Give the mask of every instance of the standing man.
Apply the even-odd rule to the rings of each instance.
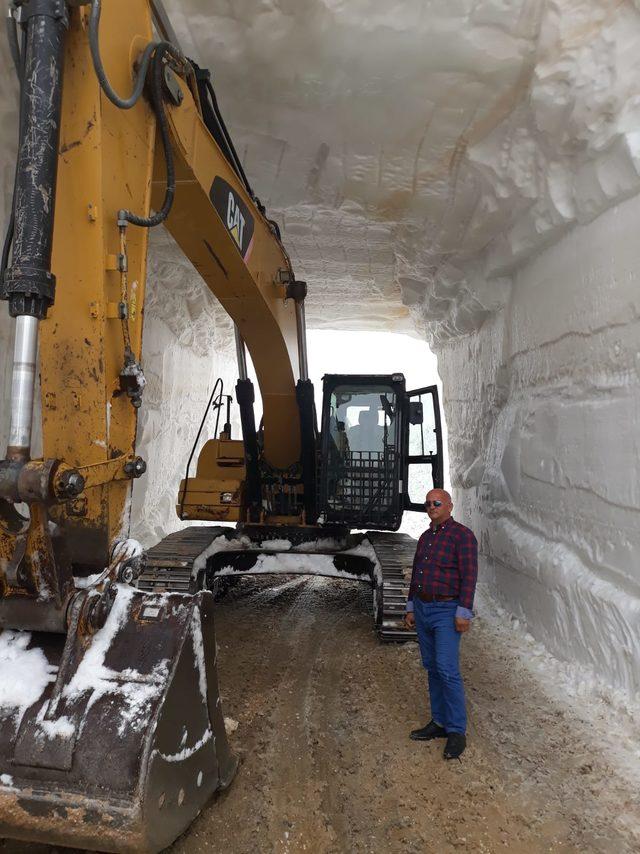
[[[466,746],[466,710],[463,684],[459,667],[459,647],[462,634],[469,630],[473,616],[472,609],[477,577],[477,541],[472,531],[452,518],[453,501],[447,491],[435,489],[426,494],[425,506],[432,524],[420,537],[416,551],[405,617],[407,627],[416,628],[423,665],[427,669],[432,720],[425,726],[410,733],[412,740],[446,739],[444,759],[459,758]]]

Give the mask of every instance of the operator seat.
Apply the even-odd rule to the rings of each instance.
[[[347,431],[347,437],[351,451],[366,452],[383,452],[383,430],[378,423],[378,414],[377,410],[368,410],[360,411],[358,417],[358,425],[355,425]]]

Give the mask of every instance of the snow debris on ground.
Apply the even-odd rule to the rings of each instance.
[[[42,650],[38,647],[28,648],[31,638],[31,633],[8,630],[4,630],[0,635],[0,708],[15,710],[16,726],[19,726],[25,711],[40,699],[48,684],[55,680],[57,668],[50,665]]]
[[[484,584],[480,583],[477,590],[476,607],[483,632],[493,636],[497,645],[508,645],[524,668],[540,685],[542,690],[565,708],[568,713],[588,722],[593,729],[594,738],[606,747],[612,762],[626,773],[640,788],[640,696],[631,699],[625,691],[612,689],[594,670],[574,662],[568,663],[556,658],[528,632],[525,624],[497,604],[487,592]]]
[[[227,734],[233,733],[238,729],[239,723],[238,721],[230,717],[225,717],[224,720],[225,729]]]

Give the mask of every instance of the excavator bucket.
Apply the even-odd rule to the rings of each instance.
[[[6,630],[0,634],[0,836],[114,852],[157,852],[171,843],[191,822],[216,790],[229,785],[237,765],[228,748],[216,675],[212,595],[146,594],[121,583],[109,586],[110,606],[100,628],[92,632],[87,617],[92,593],[71,608],[67,636]]]

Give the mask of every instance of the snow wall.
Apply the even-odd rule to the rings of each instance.
[[[474,527],[481,542],[482,573],[495,596],[559,657],[592,666],[611,686],[633,693],[640,691],[640,479],[637,428],[640,405],[640,300],[636,269],[640,264],[636,224],[640,221],[639,16],[637,4],[615,0],[384,0],[299,0],[274,4],[268,0],[170,0],[166,3],[185,51],[214,70],[214,83],[244,164],[260,196],[279,223],[299,276],[309,282],[308,319],[310,327],[400,330],[425,337],[438,355],[444,389],[457,517]],[[141,415],[141,453],[155,462],[134,500],[134,530],[147,542],[177,526],[173,510],[175,486],[215,375],[234,375],[229,325],[211,298],[162,232],[153,238],[144,359],[149,385]],[[15,93],[6,86],[0,96],[4,212],[11,181],[15,126]],[[2,430],[6,437],[10,328],[4,309],[0,321],[3,395]],[[3,80],[9,77],[6,50],[1,57]]]

